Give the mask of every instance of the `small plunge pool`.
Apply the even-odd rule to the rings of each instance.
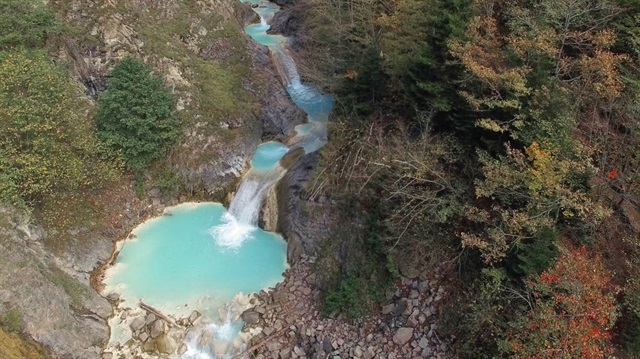
[[[137,308],[139,300],[175,317],[186,317],[195,309],[206,317],[217,318],[219,309],[239,292],[249,294],[274,286],[283,279],[282,275],[286,268],[286,243],[279,235],[254,227],[243,230],[247,237],[240,246],[230,247],[218,244],[211,229],[224,224],[226,209],[220,203],[187,203],[165,209],[165,215],[149,220],[133,230],[133,238],[120,242],[121,247],[115,263],[105,272],[105,293],[118,293],[124,302],[119,306]],[[112,342],[119,342],[131,336],[125,323],[112,331]]]

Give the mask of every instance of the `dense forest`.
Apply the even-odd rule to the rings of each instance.
[[[456,355],[468,358],[599,358],[640,355],[640,211],[640,2],[633,0],[517,0],[395,0],[387,1],[353,0],[321,1],[307,0],[293,8],[302,25],[300,39],[306,49],[307,75],[338,95],[329,144],[310,194],[330,197],[342,213],[344,230],[322,251],[321,263],[325,262],[325,313],[342,311],[354,317],[367,313],[398,274],[417,270],[437,275],[449,283],[449,297],[441,319]]]

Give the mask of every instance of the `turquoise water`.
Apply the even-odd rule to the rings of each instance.
[[[310,133],[314,126],[312,123],[306,123],[304,124],[303,124],[295,126],[295,128],[296,134],[302,136],[302,135],[306,135]]]
[[[261,5],[253,10],[260,14],[261,22],[247,26],[245,30],[255,41],[270,48],[287,84],[286,89],[293,102],[307,114],[309,123],[296,126],[296,133],[287,144],[289,148],[302,147],[306,153],[315,152],[327,143],[327,126],[328,118],[334,104],[333,97],[322,93],[315,85],[301,82],[295,63],[286,49],[286,38],[279,35],[272,35],[265,33],[270,27],[267,22],[278,10],[277,6],[270,3],[266,5],[258,0],[251,0],[251,4]],[[268,142],[259,146],[252,159],[251,166],[258,170],[266,170],[274,168],[276,162],[287,152],[287,148],[274,142]]]
[[[251,162],[251,168],[258,170],[266,170],[273,169],[277,165],[279,160],[289,151],[288,147],[278,142],[272,141],[271,141],[260,144],[254,153]]]
[[[249,294],[274,285],[282,279],[282,274],[286,267],[286,244],[280,236],[255,227],[241,247],[235,249],[219,246],[211,235],[209,229],[222,223],[222,218],[226,211],[220,203],[188,203],[166,209],[172,216],[163,216],[146,222],[133,231],[138,239],[125,241],[115,263],[107,272],[105,283],[108,292],[116,290],[128,304],[135,305],[140,300],[169,314],[188,315],[192,309],[216,311],[219,304],[230,301],[237,292]]]
[[[290,95],[294,103],[304,111],[308,115],[310,120],[316,122],[324,122],[328,121],[328,117],[333,107],[333,97],[321,93],[313,84],[296,84],[287,86],[287,91]]]
[[[281,45],[286,39],[285,37],[278,35],[270,35],[265,32],[269,29],[269,25],[259,23],[250,25],[245,28],[245,32],[251,36],[255,41],[263,45],[271,47],[275,47]]]

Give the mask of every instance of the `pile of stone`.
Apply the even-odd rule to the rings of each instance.
[[[132,333],[132,342],[129,343],[133,353],[136,352],[135,348],[139,348],[143,352],[159,356],[164,356],[176,353],[183,354],[187,349],[183,342],[187,329],[199,323],[201,319],[201,314],[194,310],[188,318],[182,318],[175,321],[159,313],[151,308],[147,309],[143,307],[146,314],[135,318],[131,322],[129,326]]]
[[[438,310],[438,304],[444,295],[444,287],[438,287],[434,281],[417,281],[402,277],[402,283],[393,294],[391,303],[382,307],[381,313],[385,320],[380,326],[381,331],[387,335],[392,334],[392,340],[396,347],[395,351],[404,357],[443,358],[448,346],[437,336],[437,328],[436,318]]]
[[[169,327],[167,322],[160,318],[157,318],[153,313],[149,313],[146,317],[138,317],[133,320],[130,325],[133,334],[133,338],[142,342],[142,349],[146,352],[156,352],[168,354],[172,353],[177,349],[177,345],[175,343],[167,334]]]
[[[363,358],[367,359],[380,358],[446,358],[447,345],[439,340],[437,333],[437,305],[444,295],[444,290],[438,287],[435,281],[416,281],[405,278],[388,297],[390,304],[384,306],[379,314],[361,319],[354,324],[341,318],[324,318],[319,315],[320,293],[317,288],[316,275],[310,273],[309,266],[315,262],[313,258],[303,256],[301,261],[285,273],[285,282],[279,283],[271,293],[261,292],[257,297],[257,305],[243,313],[242,317],[246,324],[245,329],[261,328],[261,332],[253,337],[249,350],[257,359],[276,358]]]

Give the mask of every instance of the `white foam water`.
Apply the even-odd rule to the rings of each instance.
[[[218,246],[232,249],[237,249],[241,246],[243,242],[250,238],[252,233],[258,228],[253,225],[240,223],[233,215],[227,212],[223,216],[221,219],[223,223],[209,229],[209,232]]]

